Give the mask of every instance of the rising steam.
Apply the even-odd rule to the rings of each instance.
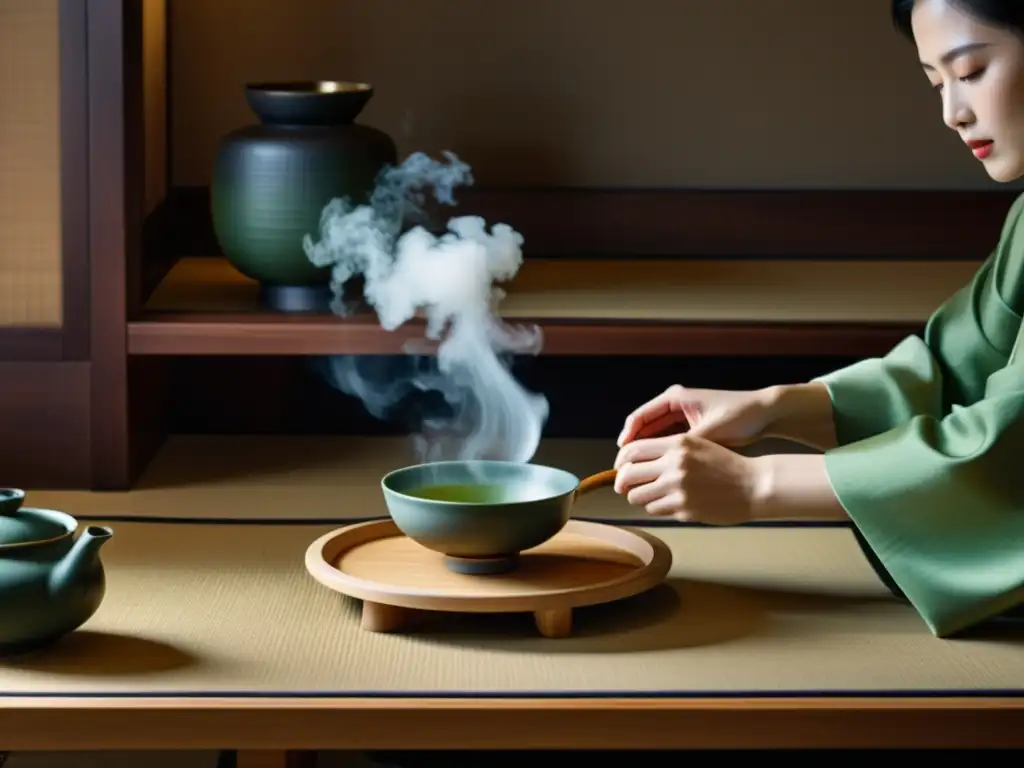
[[[360,399],[373,416],[383,419],[406,398],[415,393],[439,393],[447,405],[446,414],[423,417],[414,445],[421,461],[488,458],[528,462],[536,452],[549,411],[546,397],[526,390],[510,372],[510,355],[539,353],[542,343],[541,330],[534,326],[508,326],[497,317],[496,308],[505,293],[493,283],[513,278],[522,263],[522,236],[506,224],[497,223],[489,231],[483,218],[469,216],[450,218],[445,234],[437,237],[418,224],[403,233],[402,227],[422,215],[427,190],[439,203],[453,205],[453,187],[473,183],[470,168],[452,153],[445,153],[447,165],[415,152],[400,165],[382,172],[368,204],[356,205],[345,199],[334,199],[322,211],[319,242],[308,236],[303,240],[306,254],[315,265],[332,267],[333,311],[347,316],[354,307],[341,298],[346,284],[360,275],[364,280],[363,296],[376,312],[383,328],[392,331],[419,314],[426,320],[425,337],[419,344],[406,345],[407,358],[340,356],[329,358],[324,371],[336,388]],[[428,341],[440,341],[435,355],[424,354]]]

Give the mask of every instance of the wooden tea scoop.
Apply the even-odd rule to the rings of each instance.
[[[613,469],[609,469],[594,474],[587,477],[580,481],[577,491],[579,495],[598,488],[614,484],[617,474],[617,470]]]

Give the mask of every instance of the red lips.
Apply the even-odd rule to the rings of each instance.
[[[993,142],[990,140],[969,140],[965,142],[972,150],[975,156],[979,159],[983,159],[991,153]]]

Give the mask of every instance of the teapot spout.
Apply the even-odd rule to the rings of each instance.
[[[87,576],[97,563],[99,551],[103,546],[113,535],[112,529],[104,526],[87,526],[72,547],[52,572],[50,586],[52,591],[59,592],[71,587]]]

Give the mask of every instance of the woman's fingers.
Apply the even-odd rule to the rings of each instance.
[[[617,454],[614,466],[617,470],[626,464],[655,460],[661,457],[671,450],[678,448],[684,438],[678,434],[654,438],[650,438],[634,441],[622,447]]]
[[[664,461],[659,460],[660,457],[654,457],[654,460],[640,461],[636,463],[627,463],[618,468],[614,485],[615,492],[620,494],[628,492],[634,487],[650,483],[663,474]]]
[[[665,500],[678,497],[679,493],[679,485],[666,473],[662,472],[657,478],[645,484],[635,486],[628,491],[627,500],[633,506],[645,508],[650,514],[670,514],[673,510],[667,508]],[[651,509],[658,510],[652,513]]]
[[[675,385],[641,406],[628,415],[625,421],[624,426],[617,440],[617,444],[621,447],[641,434],[649,434],[654,431],[657,424],[660,430],[677,423],[684,418],[680,408],[681,404],[682,387]]]
[[[670,411],[660,416],[649,422],[645,422],[632,436],[629,441],[660,436],[665,432],[682,423],[686,423],[686,419],[683,413],[678,411]]]

